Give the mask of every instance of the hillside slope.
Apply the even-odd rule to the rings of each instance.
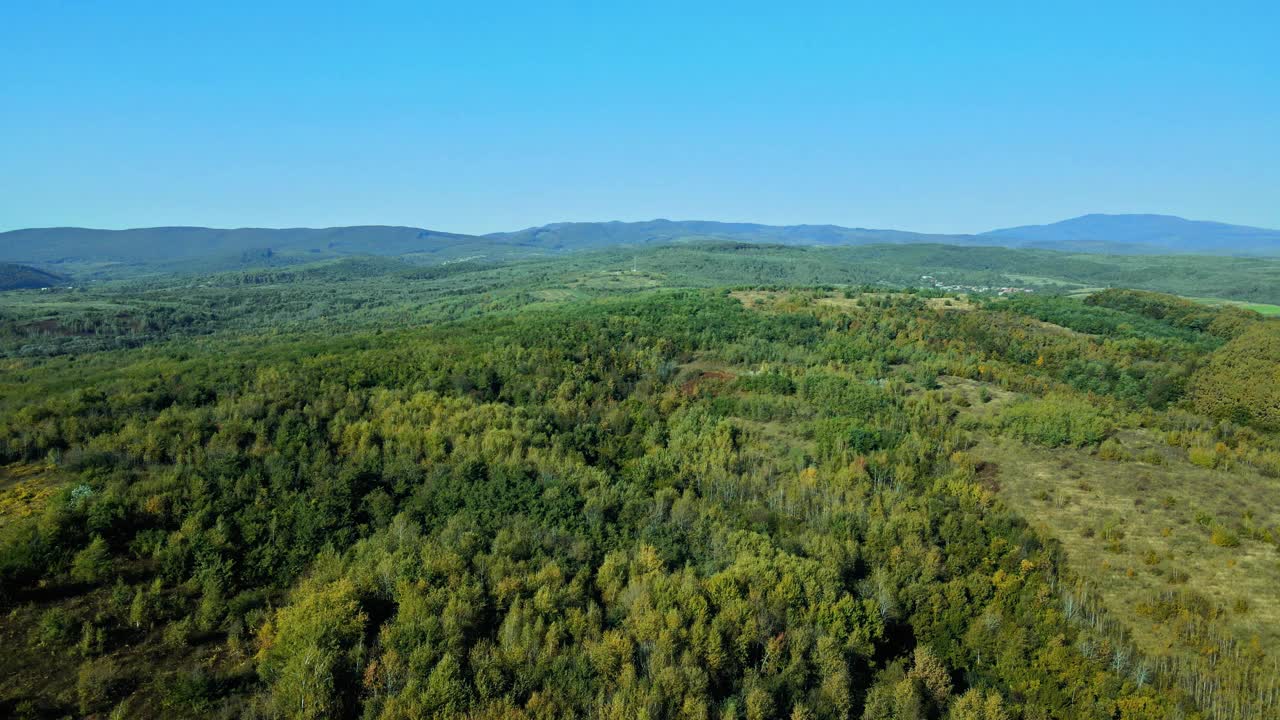
[[[36,289],[66,283],[68,278],[24,265],[9,263],[0,263],[0,291],[19,289]]]

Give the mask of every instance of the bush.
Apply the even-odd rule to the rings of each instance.
[[[1129,454],[1115,438],[1109,438],[1100,445],[1098,457],[1105,460],[1116,461],[1124,461],[1130,458]]]
[[[1164,465],[1164,456],[1158,451],[1154,449],[1148,449],[1142,453],[1139,457],[1140,462],[1152,465]]]
[[[1240,546],[1240,541],[1238,537],[1225,528],[1218,526],[1213,529],[1210,539],[1211,543],[1217,546],[1227,548],[1234,548]]]
[[[206,712],[212,708],[212,699],[216,692],[216,684],[202,668],[197,668],[191,671],[179,671],[161,681],[162,704],[169,709],[199,713]]]
[[[99,658],[81,664],[77,679],[76,689],[81,713],[86,715],[107,705],[118,693],[121,683],[121,674],[117,664],[112,658]]]
[[[1193,447],[1188,449],[1188,460],[1193,464],[1208,469],[1214,468],[1216,464],[1217,458],[1212,449],[1200,447]]]
[[[173,648],[181,648],[188,645],[193,635],[193,625],[192,618],[186,617],[182,619],[171,623],[163,630],[163,640],[165,644]]]
[[[71,615],[64,609],[60,607],[53,607],[42,614],[34,632],[36,644],[42,647],[57,647],[67,644],[71,638],[76,625]]]

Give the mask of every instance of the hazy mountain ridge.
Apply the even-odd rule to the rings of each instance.
[[[516,231],[490,234],[485,237],[525,244],[532,244],[551,249],[576,249],[595,248],[618,244],[659,244],[700,239],[726,239],[751,242],[765,242],[798,245],[846,245],[907,242],[938,242],[963,243],[972,241],[974,236],[917,233],[908,231],[843,227],[835,225],[808,225],[776,226],[751,223],[735,223],[697,220],[677,221],[658,219],[638,222],[577,222],[555,223]]]
[[[556,249],[574,250],[620,244],[654,244],[713,238],[795,245],[849,245],[911,243],[936,243],[967,246],[996,246],[1094,253],[1129,254],[1197,253],[1223,255],[1280,255],[1280,230],[1189,220],[1173,216],[1144,214],[1124,215],[1091,214],[1050,224],[999,229],[977,234],[938,234],[889,229],[853,228],[834,225],[800,225],[784,226],[692,220],[688,221],[657,220],[637,222],[594,222],[556,223],[513,232],[495,233],[485,237]]]
[[[920,233],[900,230],[817,225],[775,226],[751,223],[657,220],[638,222],[566,222],[480,236],[401,226],[358,226],[311,229],[164,227],[117,230],[74,228],[40,228],[0,232],[0,260],[64,269],[98,263],[114,263],[156,269],[186,269],[194,265],[207,269],[245,267],[356,255],[411,256],[434,262],[482,257],[494,259],[613,247],[669,244],[710,239],[757,243],[842,246],[927,243],[960,246],[996,246],[1104,254],[1147,254],[1280,255],[1280,231],[1158,215],[1087,215],[1051,224],[999,229],[976,235]]]
[[[89,256],[116,261],[169,261],[270,249],[274,251],[331,251],[343,253],[402,254],[429,250],[435,245],[461,240],[471,240],[472,236],[415,228],[391,226],[354,226],[316,229],[306,228],[249,228],[227,229],[176,226],[117,230],[104,230],[69,227],[26,229],[0,233],[0,258],[39,262],[53,262]]]
[[[1121,243],[1150,252],[1232,255],[1280,255],[1280,230],[1237,225],[1211,221],[1189,220],[1175,216],[1148,214],[1090,214],[1045,225],[1033,225],[999,229],[979,234],[980,238],[1022,241],[1023,246],[1053,249],[1078,249],[1086,251],[1089,246],[1105,247]],[[1061,247],[1072,244],[1080,246],[1075,248]]]

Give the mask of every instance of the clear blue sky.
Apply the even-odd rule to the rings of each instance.
[[[67,224],[111,228],[175,224],[222,226],[319,226],[378,223],[482,233],[564,220],[689,218],[960,231],[1051,221],[1088,212],[1160,212],[1280,228],[1280,13],[1275,2],[1039,3],[689,3],[419,2],[170,2],[3,0],[0,11],[0,229]]]

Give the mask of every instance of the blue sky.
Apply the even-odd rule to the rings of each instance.
[[[1280,13],[1275,2],[1129,3],[752,3],[362,2],[169,2],[5,0],[0,15],[0,228],[65,225],[117,228],[155,225],[302,226],[400,224],[463,232],[487,232],[565,220],[689,218],[780,223],[819,223],[963,232],[1060,219],[1089,212],[1158,212],[1280,228]]]

